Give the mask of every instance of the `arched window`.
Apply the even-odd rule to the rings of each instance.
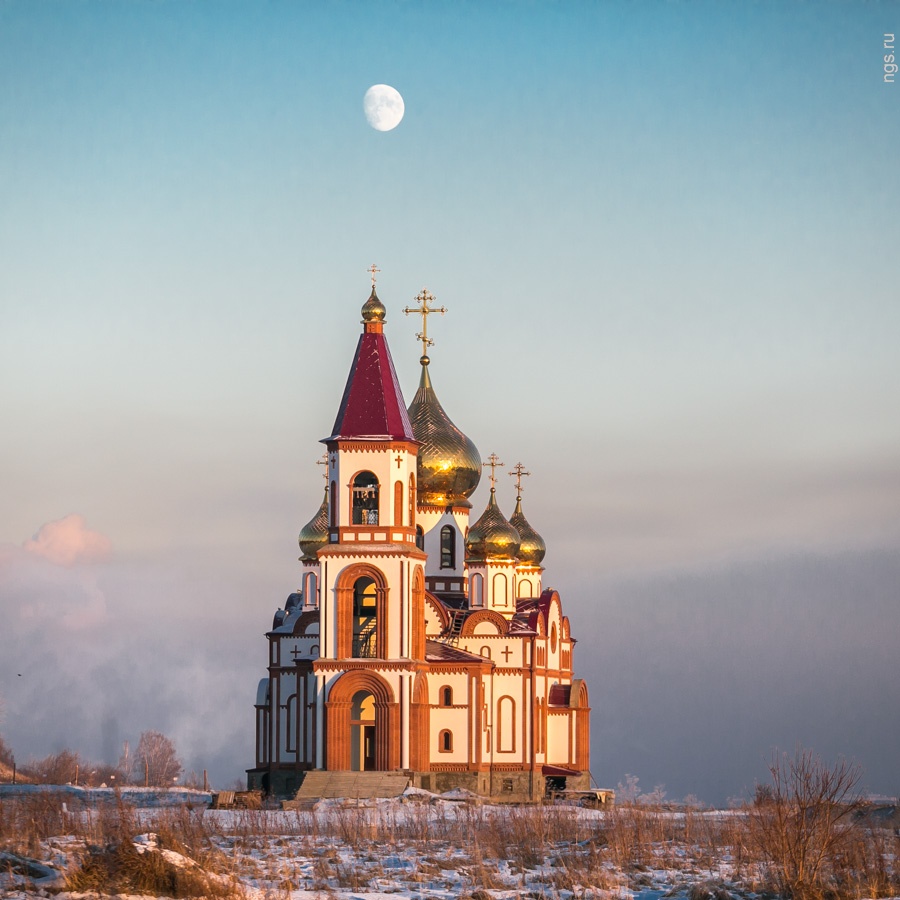
[[[496,725],[497,739],[497,747],[499,752],[513,752],[515,748],[515,731],[516,727],[515,716],[515,702],[511,696],[504,696],[499,699],[497,709],[497,721]]]
[[[354,478],[352,489],[352,525],[379,525],[379,484],[375,474],[364,470]]]
[[[329,497],[329,522],[332,527],[336,526],[337,520],[337,507],[336,484],[333,480],[330,484]]]
[[[508,583],[506,575],[502,573],[498,573],[494,575],[493,584],[493,601],[495,605],[507,605],[508,601]]]
[[[454,528],[448,524],[442,527],[440,534],[440,548],[441,554],[440,569],[451,568],[455,568],[456,546],[456,533]]]
[[[417,525],[415,531],[416,537],[415,539],[416,547],[421,550],[424,550],[425,537],[422,527]]]
[[[403,483],[399,480],[395,482],[394,493],[394,504],[393,523],[395,527],[401,527],[403,523],[402,521],[403,513]]]
[[[482,646],[480,650],[480,655],[484,658],[491,659],[491,650],[489,646]]]
[[[356,580],[353,590],[353,638],[351,655],[355,658],[376,658],[378,653],[377,640],[377,600],[375,583],[371,578],[361,577]]]
[[[518,582],[518,596],[521,598],[529,598],[533,596],[533,590],[531,581],[527,579],[520,579]]]
[[[445,686],[441,688],[440,699],[440,705],[446,707],[453,706],[452,689],[450,686]]]
[[[470,590],[471,605],[475,607],[479,607],[483,605],[483,576],[480,574],[476,574],[471,577]]]
[[[294,736],[296,724],[297,695],[294,693],[289,696],[284,706],[285,710],[284,724],[285,732],[285,748],[286,752],[291,753],[296,751]]]
[[[318,606],[318,580],[315,572],[307,572],[304,578],[303,600],[304,606]]]
[[[440,732],[439,737],[439,752],[452,752],[453,746],[453,741],[452,732],[445,729]]]

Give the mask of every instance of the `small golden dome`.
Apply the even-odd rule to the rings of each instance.
[[[515,527],[521,538],[518,555],[519,563],[539,567],[546,553],[546,546],[544,541],[528,522],[523,513],[521,503],[521,496],[518,496],[515,510],[509,521]]]
[[[512,560],[516,558],[519,552],[520,536],[517,530],[503,515],[496,502],[495,489],[492,488],[488,504],[483,514],[469,529],[466,541],[466,561]]]
[[[300,531],[298,541],[301,551],[301,560],[308,560],[313,561],[317,560],[317,550],[327,543],[329,532],[328,509],[328,493],[326,488],[324,499],[317,513]]]
[[[454,425],[443,409],[432,387],[428,373],[429,357],[423,356],[421,361],[423,366],[419,387],[408,411],[415,439],[420,442],[417,466],[417,497],[419,505],[471,507],[468,498],[478,486],[482,470],[479,452],[473,442]]]
[[[384,322],[386,314],[386,308],[377,296],[375,289],[375,285],[373,284],[370,296],[362,307],[361,311],[363,323],[374,322]]]

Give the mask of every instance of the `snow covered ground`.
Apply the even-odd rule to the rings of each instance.
[[[56,893],[61,900],[98,896],[64,889],[63,873],[75,870],[92,840],[124,826],[114,816],[127,819],[132,844],[139,854],[160,853],[168,865],[212,874],[212,885],[232,886],[232,896],[249,898],[391,900],[426,898],[485,900],[525,897],[657,900],[663,896],[693,900],[723,900],[752,897],[757,886],[755,865],[732,840],[740,820],[738,813],[700,812],[597,811],[566,805],[535,807],[496,806],[462,798],[413,792],[396,799],[367,801],[321,801],[306,810],[208,810],[205,796],[183,794],[181,807],[171,807],[172,798],[145,793],[140,807],[120,806],[117,813],[95,798],[74,809],[71,791],[61,821],[70,833],[44,836],[26,856],[20,852],[21,866],[0,858],[0,896],[19,899]],[[128,892],[114,895],[132,900],[145,894]],[[0,824],[4,799],[0,794]]]

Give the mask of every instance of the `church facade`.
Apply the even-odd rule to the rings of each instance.
[[[589,788],[589,691],[573,673],[573,641],[558,593],[542,584],[545,544],[522,513],[522,465],[515,466],[517,503],[509,520],[501,513],[496,494],[496,455],[483,464],[475,444],[452,423],[436,397],[429,371],[427,324],[433,298],[424,290],[417,299],[423,323],[420,385],[409,407],[405,406],[384,332],[385,308],[376,294],[373,270],[372,293],[362,308],[363,328],[332,432],[325,440],[326,491],[320,509],[300,533],[301,585],[276,613],[268,635],[268,674],[259,684],[256,702],[256,764],[248,773],[248,787],[291,797],[308,771],[405,773],[414,785],[434,792],[460,788],[500,799],[537,799],[554,789]],[[470,525],[470,502],[487,465],[492,485],[486,510]]]

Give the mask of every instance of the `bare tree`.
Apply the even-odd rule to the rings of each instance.
[[[834,867],[851,837],[854,815],[863,803],[858,788],[862,772],[858,766],[841,759],[831,768],[811,750],[798,747],[792,756],[775,753],[769,767],[772,782],[769,790],[758,790],[750,814],[751,835],[760,852],[776,891],[783,896],[799,900],[822,900],[834,887]]]
[[[65,749],[41,759],[29,761],[25,769],[26,773],[37,782],[41,783],[63,785],[61,784],[75,783],[79,780],[81,768],[85,765],[77,752]]]
[[[616,788],[616,799],[619,804],[626,805],[634,804],[637,800],[640,793],[639,780],[638,776],[627,774],[625,776],[625,784],[618,782]]]
[[[169,738],[157,731],[146,731],[141,734],[134,756],[134,781],[151,786],[172,786],[182,772],[182,765],[178,758],[174,744]]]
[[[133,775],[133,760],[131,756],[129,741],[123,741],[123,749],[117,764],[117,768],[121,773],[119,784],[128,784]]]

